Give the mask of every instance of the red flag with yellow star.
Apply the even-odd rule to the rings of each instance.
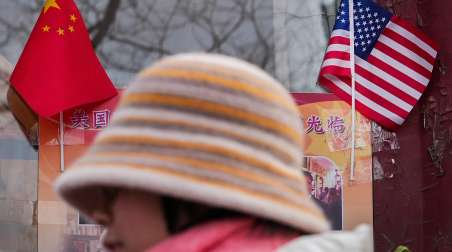
[[[77,106],[103,100],[115,96],[117,92],[98,59],[92,46],[88,33],[81,16],[73,0],[47,0],[10,79],[12,85],[26,102],[38,115],[47,117]]]

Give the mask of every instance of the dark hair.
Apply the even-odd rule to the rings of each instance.
[[[163,197],[162,200],[167,226],[169,233],[173,234],[181,232],[189,228],[202,223],[218,219],[244,217],[248,215],[239,212],[222,208],[212,207],[203,204],[167,197]],[[301,232],[287,226],[268,220],[255,217],[256,219],[252,232],[253,233],[264,233],[269,235],[278,233],[279,234],[284,233],[296,235],[299,235]]]
[[[218,208],[210,207],[206,205],[184,200],[177,199],[170,197],[162,197],[161,201],[163,206],[168,230],[171,233],[178,233],[187,229],[197,224],[209,221],[210,220],[224,218],[241,216],[236,212]]]
[[[314,180],[312,174],[308,171],[303,171],[303,174],[307,179]]]

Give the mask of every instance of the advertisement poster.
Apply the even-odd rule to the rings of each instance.
[[[356,146],[356,165],[353,180],[350,176],[350,155],[351,131],[350,106],[340,100],[332,94],[301,94],[293,94],[299,106],[304,126],[305,135],[304,140],[304,161],[303,172],[307,179],[312,199],[323,209],[335,229],[351,229],[360,223],[372,223],[372,177],[370,133],[370,122],[365,118],[357,113]],[[98,132],[108,126],[110,119],[119,99],[118,97],[100,104],[64,111],[64,170],[60,164],[59,116],[50,119],[40,118],[39,125],[39,157],[38,230],[39,234],[38,243],[39,251],[68,251],[85,252],[98,251],[98,243],[102,228],[88,221],[76,211],[65,205],[53,191],[53,184],[56,178],[86,151]]]
[[[371,122],[356,111],[355,150],[355,167],[352,175],[350,154],[351,150],[351,109],[349,105],[332,94],[295,93],[294,96],[299,108],[304,127],[304,163],[303,172],[306,177],[311,197],[324,211],[335,230],[351,229],[362,223],[373,224],[372,175]]]
[[[64,112],[64,167],[60,167],[59,115],[49,119],[44,118],[40,118],[39,123],[39,163],[38,208],[38,251],[59,251],[90,252],[99,251],[99,238],[102,230],[101,226],[90,223],[74,209],[68,207],[65,203],[60,200],[53,190],[53,184],[57,177],[85,152],[94,139],[96,134],[108,126],[112,114],[119,100],[119,95],[117,97],[102,103],[70,110]]]

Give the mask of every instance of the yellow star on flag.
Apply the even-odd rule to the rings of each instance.
[[[42,27],[42,31],[45,32],[49,32],[51,27],[47,25],[46,25]]]
[[[57,2],[55,1],[57,0],[48,0],[45,2],[44,9],[44,14],[50,9],[48,8],[52,8],[61,9]]]
[[[63,36],[64,34],[64,29],[60,28],[57,30],[58,35]]]
[[[73,13],[71,16],[70,14],[70,19],[72,22],[76,22],[77,18]]]
[[[70,32],[74,32],[75,30],[73,26],[69,26],[68,29]]]

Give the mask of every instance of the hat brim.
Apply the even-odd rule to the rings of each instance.
[[[58,178],[55,184],[55,189],[62,198],[91,218],[93,211],[99,206],[102,196],[95,188],[110,187],[122,189],[139,190],[160,195],[164,195],[232,210],[240,211],[251,215],[269,219],[308,233],[317,233],[329,230],[330,226],[317,206],[305,195],[306,208],[302,210],[282,204],[275,204],[275,200],[264,197],[258,197],[241,192],[237,193],[241,189],[231,190],[225,190],[220,186],[198,181],[194,182],[187,179],[142,170],[124,166],[120,167],[75,167],[66,171],[63,175]]]

